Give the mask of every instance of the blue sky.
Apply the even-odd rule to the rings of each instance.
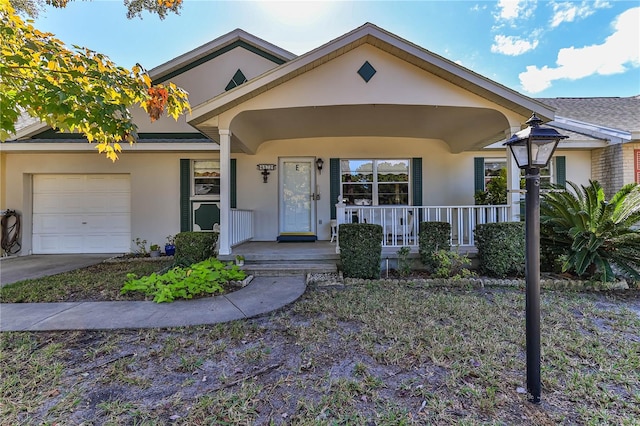
[[[239,27],[294,54],[303,54],[369,21],[405,39],[524,94],[535,97],[635,96],[640,94],[640,1],[593,0],[589,1],[535,0],[461,1],[290,1],[286,2],[185,0],[181,13],[163,20],[147,14],[142,19],[127,20],[122,1],[73,1],[63,10],[47,8],[34,23],[38,29],[52,32],[67,44],[77,44],[106,54],[118,64],[129,67],[137,62],[150,69]]]

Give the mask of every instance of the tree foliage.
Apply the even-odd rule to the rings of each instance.
[[[133,123],[130,108],[137,105],[146,110],[152,121],[156,120],[165,112],[176,120],[182,114],[190,110],[187,93],[172,83],[153,85],[149,76],[142,66],[136,65],[130,70],[116,65],[105,55],[77,46],[69,49],[52,34],[39,31],[31,23],[18,16],[8,0],[0,0],[0,109],[2,113],[0,120],[0,140],[4,141],[15,133],[17,120],[25,114],[39,119],[53,128],[63,131],[84,133],[89,142],[94,142],[98,151],[114,162],[121,149],[120,142],[134,143],[137,138],[137,126]],[[67,0],[52,0],[64,6]]]
[[[579,186],[572,182],[567,182],[574,192],[565,190],[544,194],[541,204],[541,242],[543,246],[549,247],[549,251],[565,256],[563,271],[573,271],[581,276],[597,276],[605,282],[614,279],[613,264],[626,275],[640,280],[640,231],[632,228],[640,223],[640,187],[636,184],[628,184],[622,187],[609,201],[605,200],[604,191],[598,181],[591,181],[589,186]]]
[[[134,17],[138,17],[142,18],[142,12],[146,11],[153,14],[157,14],[160,19],[164,19],[169,12],[179,14],[182,4],[182,0],[124,0],[124,4],[127,9],[127,17],[130,19]],[[25,14],[33,18],[37,17],[46,5],[58,8],[62,8],[66,7],[70,0],[10,0],[11,4],[17,13]]]

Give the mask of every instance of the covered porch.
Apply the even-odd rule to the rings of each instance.
[[[478,224],[516,220],[519,194],[512,192],[504,206],[474,206],[474,158],[485,155],[483,148],[517,131],[533,110],[546,119],[553,118],[553,111],[535,100],[525,97],[378,28],[369,24],[195,107],[189,123],[218,144],[220,163],[220,255],[234,257],[247,241],[277,241],[288,234],[303,235],[313,240],[329,240],[340,224],[357,222],[378,223],[384,228],[383,248],[395,251],[404,245],[417,250],[419,225],[423,221],[446,221],[452,225],[452,245],[471,250],[475,247],[473,231]],[[505,149],[499,152],[506,160],[508,188],[519,188],[519,171]],[[350,185],[358,195],[343,201]],[[400,188],[391,198],[389,188],[392,184]],[[259,170],[269,171],[262,182]],[[318,166],[323,158],[327,167]],[[303,207],[287,216],[297,206]]]

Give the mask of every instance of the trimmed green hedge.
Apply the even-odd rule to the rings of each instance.
[[[474,231],[476,246],[478,250],[479,268],[481,273],[490,276],[503,278],[509,276],[523,276],[525,267],[525,234],[523,222],[504,222],[504,223],[479,224]]]
[[[420,222],[419,245],[419,253],[422,262],[431,274],[438,268],[438,262],[434,255],[438,250],[451,250],[450,242],[451,230],[451,225],[447,222],[437,222]]]
[[[380,273],[381,255],[382,249],[383,229],[381,225],[361,223],[363,224],[343,224],[339,226],[338,236],[340,245],[340,255],[343,271],[345,277],[369,279],[380,279]]]
[[[218,237],[218,233],[212,232],[182,232],[176,235],[175,240],[176,251],[175,256],[175,264],[187,266],[196,263],[201,262],[209,258],[217,256],[216,249],[216,245]]]

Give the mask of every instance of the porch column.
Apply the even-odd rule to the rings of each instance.
[[[220,223],[219,246],[219,255],[231,255],[230,238],[231,225],[230,220],[230,196],[231,192],[230,181],[230,150],[231,132],[227,129],[219,129],[220,141]]]
[[[515,222],[520,221],[520,198],[521,193],[520,186],[520,170],[515,161],[514,157],[511,153],[509,147],[505,146],[507,167],[507,203],[509,206],[509,220]],[[514,127],[505,131],[507,140],[513,134],[521,130],[519,127]]]

